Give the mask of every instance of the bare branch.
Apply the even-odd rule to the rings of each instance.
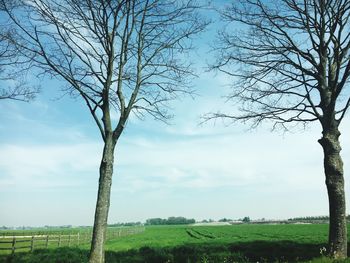
[[[192,48],[191,38],[202,31],[207,24],[198,14],[199,5],[193,0],[184,1],[170,0],[105,1],[79,0],[18,0],[19,5],[8,8],[8,1],[0,0],[5,7],[5,12],[12,23],[17,39],[16,44],[20,51],[21,56],[29,60],[40,72],[65,81],[69,85],[70,93],[79,95],[86,103],[94,120],[99,128],[103,138],[113,130],[115,134],[123,129],[129,115],[133,111],[149,113],[158,119],[168,118],[161,108],[180,93],[192,93],[188,80],[194,76],[190,63],[183,59]],[[110,109],[118,110],[119,120],[112,124]],[[140,96],[146,100],[139,100]],[[143,103],[147,100],[152,103]]]
[[[29,86],[26,80],[28,69],[27,60],[19,56],[18,46],[16,46],[15,39],[15,35],[12,31],[8,21],[2,19],[0,26],[0,99],[9,99],[21,101],[29,101],[35,98],[36,94],[39,92],[39,88],[34,86]],[[0,16],[4,15],[6,12],[6,6],[0,2]]]
[[[217,61],[210,67],[214,70],[218,70],[237,79],[232,86],[233,92],[228,96],[229,100],[234,100],[242,105],[241,115],[219,114],[213,114],[206,118],[221,117],[229,117],[236,120],[252,120],[254,125],[264,120],[271,120],[277,125],[286,126],[282,123],[319,121],[323,124],[334,117],[334,124],[339,123],[349,106],[348,100],[340,97],[347,96],[343,91],[349,81],[350,69],[350,61],[348,53],[350,42],[350,23],[349,19],[350,11],[350,5],[349,1],[282,0],[275,3],[268,3],[258,0],[238,1],[224,8],[221,13],[222,17],[227,23],[227,28],[220,32],[218,42],[215,49],[218,55]],[[244,30],[231,30],[243,26]]]

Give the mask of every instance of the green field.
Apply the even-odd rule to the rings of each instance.
[[[182,263],[203,262],[331,262],[322,256],[320,250],[326,246],[327,240],[328,225],[245,225],[222,226],[152,226],[146,227],[145,231],[139,234],[111,239],[106,243],[106,262],[121,262],[125,263],[142,262],[154,263],[177,262]],[[61,248],[42,250],[36,250],[32,253],[16,253],[14,258],[9,259],[4,256],[0,257],[3,262],[87,262],[89,244],[84,244],[77,247]]]

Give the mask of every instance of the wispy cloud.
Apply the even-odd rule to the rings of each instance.
[[[126,139],[120,150],[119,167],[125,174],[118,175],[130,183],[134,181],[137,188],[171,188],[175,187],[196,188],[214,188],[228,186],[237,187],[249,184],[252,188],[267,184],[273,188],[287,183],[300,187],[305,187],[305,181],[309,182],[322,175],[322,151],[316,141],[315,133],[297,134],[284,137],[266,132],[258,133],[253,132],[246,134],[217,134],[213,133],[209,136],[196,136],[190,137],[174,136],[162,141],[142,139]],[[309,188],[314,188],[317,184],[308,184]],[[157,178],[156,180],[149,180],[150,177]]]
[[[226,216],[225,199],[235,198],[235,211],[240,214],[266,217],[267,204],[276,199],[268,213],[276,217],[287,216],[307,215],[311,204],[314,210],[313,214],[325,214],[327,210],[326,202],[319,204],[318,198],[326,199],[322,161],[322,150],[317,141],[321,135],[319,127],[312,124],[308,130],[281,135],[262,128],[257,130],[246,132],[246,128],[241,125],[228,126],[208,124],[197,125],[195,116],[200,111],[194,110],[189,116],[185,115],[177,125],[167,126],[151,121],[143,122],[135,120],[129,123],[128,127],[117,146],[115,161],[115,172],[112,189],[114,198],[111,204],[111,215],[120,220],[136,220],[148,216],[178,215],[185,212],[190,216],[207,217]],[[45,192],[45,198],[56,203],[55,208],[62,213],[68,209],[72,211],[81,206],[85,207],[85,217],[89,219],[82,219],[77,214],[74,222],[90,222],[90,216],[93,212],[98,180],[98,170],[102,149],[102,143],[97,130],[93,130],[93,123],[89,126],[86,121],[81,124],[64,118],[57,123],[53,117],[62,116],[54,108],[38,103],[27,113],[27,106],[14,106],[9,114],[1,119],[11,118],[11,122],[0,130],[2,137],[0,144],[0,190],[3,194],[1,198],[6,198],[7,194],[13,197],[23,194],[23,198],[13,202],[17,207],[16,218],[22,218],[20,206],[24,206],[32,199],[23,193],[32,193]],[[341,128],[345,174],[350,168],[346,166],[350,161],[350,136],[350,125],[345,121]],[[291,210],[283,209],[285,200],[297,200],[310,197],[311,202],[296,206],[290,203]],[[43,224],[57,221],[57,211],[55,219],[46,218]],[[12,209],[5,201],[0,208],[5,210]],[[202,200],[214,207],[209,212]],[[62,198],[61,193],[71,193],[75,195]],[[37,215],[32,215],[31,222],[37,222]],[[197,214],[192,214],[193,206],[197,207]],[[25,219],[15,221],[24,225]],[[186,199],[186,206],[182,202],[185,197],[194,199]],[[7,223],[14,219],[8,215]],[[44,216],[49,208],[42,210]]]
[[[72,145],[0,145],[0,172],[3,176],[0,176],[0,187],[1,191],[12,190],[16,189],[29,191],[46,190],[48,191],[59,188],[61,189],[65,187],[84,185],[84,179],[83,174],[86,173],[90,174],[97,171],[99,162],[99,154],[101,150],[98,144],[74,144]]]

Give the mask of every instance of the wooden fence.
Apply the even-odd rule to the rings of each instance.
[[[32,252],[34,249],[45,248],[78,246],[81,244],[91,242],[92,236],[91,231],[87,231],[83,232],[79,232],[72,234],[49,234],[49,233],[45,235],[41,234],[37,235],[6,235],[4,234],[0,235],[0,251],[9,252],[13,254],[17,251],[28,251]],[[122,228],[116,228],[108,229],[107,234],[107,240],[116,238],[124,236],[132,235],[143,232],[145,228],[142,226],[138,227]]]

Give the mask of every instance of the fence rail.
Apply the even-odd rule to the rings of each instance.
[[[18,235],[14,234],[10,235],[6,235],[4,234],[0,235],[0,251],[8,251],[12,254],[19,250],[23,251],[24,250],[32,252],[34,249],[43,248],[79,246],[81,244],[87,243],[91,242],[92,236],[92,231],[86,232],[80,232],[72,234],[58,234],[56,233],[52,234],[24,235],[26,234]],[[123,228],[108,229],[107,234],[107,240],[125,236],[137,234],[142,232],[146,229],[142,226],[139,227]]]

